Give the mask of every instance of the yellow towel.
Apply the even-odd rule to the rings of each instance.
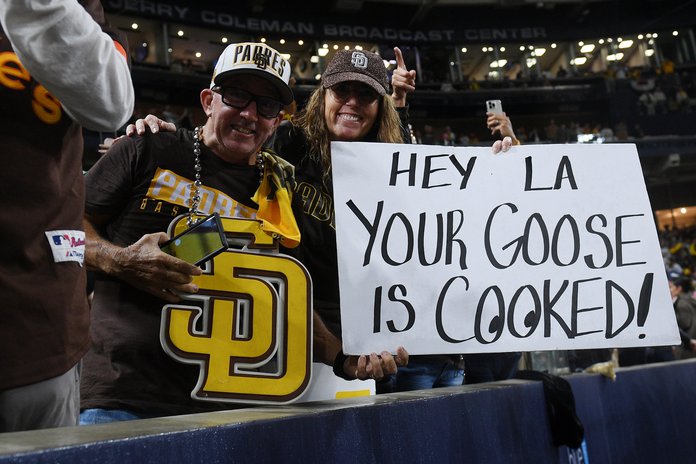
[[[283,246],[290,248],[298,246],[301,236],[291,205],[294,185],[294,167],[289,163],[271,152],[263,151],[261,155],[264,163],[264,171],[260,185],[252,198],[259,206],[256,218],[261,221],[263,230],[281,241]]]

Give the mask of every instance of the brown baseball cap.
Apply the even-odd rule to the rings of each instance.
[[[329,88],[342,82],[351,81],[357,81],[365,84],[371,87],[381,95],[386,95],[389,91],[389,83],[386,69],[382,58],[376,54],[366,50],[341,50],[337,52],[329,63],[322,77],[322,87]]]

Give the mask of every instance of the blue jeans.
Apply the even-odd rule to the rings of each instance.
[[[100,409],[94,408],[96,409],[85,409],[80,414],[79,425],[91,425],[124,421],[148,418],[153,416],[149,415],[137,414],[131,411],[123,410],[114,410]]]
[[[456,364],[450,360],[434,361],[427,360],[425,361],[418,360],[416,355],[409,360],[409,364],[403,367],[399,367],[397,374],[392,376],[390,380],[386,382],[381,382],[377,384],[378,393],[400,392],[454,386],[461,386],[464,378],[464,371]]]

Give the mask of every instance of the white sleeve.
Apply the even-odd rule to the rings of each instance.
[[[81,125],[92,130],[113,131],[122,126],[132,114],[134,105],[134,93],[132,81],[126,59],[116,48],[112,38],[107,35],[76,0],[0,0],[0,22],[19,59],[33,77],[45,87],[59,100],[68,114]]]

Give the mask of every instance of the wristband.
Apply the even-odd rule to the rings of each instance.
[[[349,381],[355,380],[347,375],[344,371],[343,367],[345,362],[348,358],[348,356],[344,354],[343,349],[337,353],[333,365],[333,371],[336,376]]]

